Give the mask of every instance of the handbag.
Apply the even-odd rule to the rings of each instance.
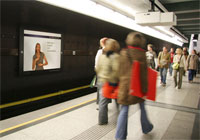
[[[90,84],[90,88],[92,88],[96,87],[97,80],[97,76],[95,75],[92,80]]]
[[[117,99],[118,91],[118,86],[112,86],[107,82],[103,85],[102,90],[103,96],[110,99]]]
[[[144,98],[145,96],[145,98],[150,100],[155,101],[156,97],[156,89],[157,75],[157,71],[154,70],[148,67],[148,89],[147,93],[143,93],[141,89],[140,72],[140,63],[138,61],[134,61],[132,65],[131,77],[130,84],[130,94],[134,96],[141,97],[139,98]]]
[[[174,63],[172,66],[172,67],[174,70],[178,70],[180,65],[180,60],[181,62],[182,54],[179,60],[179,62]]]
[[[179,63],[174,63],[172,66],[173,69],[175,70],[179,69]]]

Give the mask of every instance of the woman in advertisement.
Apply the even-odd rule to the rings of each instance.
[[[35,47],[35,53],[33,57],[32,68],[32,70],[44,70],[43,66],[48,65],[48,62],[44,53],[40,51],[40,47],[41,48],[39,43],[37,43]],[[43,60],[45,60],[45,63],[43,63]]]

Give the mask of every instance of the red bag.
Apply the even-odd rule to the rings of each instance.
[[[118,91],[118,86],[114,87],[116,86],[112,86],[108,84],[110,83],[106,82],[103,86],[102,88],[103,96],[107,98],[113,99],[117,99]]]
[[[145,98],[151,100],[155,101],[156,93],[156,86],[157,76],[157,72],[154,70],[148,67],[148,89],[147,93],[143,93],[141,90],[140,73],[140,63],[138,61],[134,61],[132,68],[131,76],[130,87],[130,94],[134,96],[136,96],[142,98],[145,96],[147,97]]]

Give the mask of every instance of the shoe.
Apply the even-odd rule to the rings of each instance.
[[[108,123],[109,122],[106,122],[102,123],[98,123],[98,125],[107,125]]]
[[[152,131],[153,127],[153,125],[151,123],[148,128],[145,129],[147,130],[142,130],[144,134],[147,134]]]
[[[162,86],[165,87],[167,85],[163,83]]]
[[[173,86],[176,88],[177,86],[178,85]]]

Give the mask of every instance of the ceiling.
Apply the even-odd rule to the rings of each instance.
[[[191,34],[200,34],[200,0],[154,0],[156,5],[155,7],[155,11],[172,12],[176,13],[177,19],[177,25],[169,28],[184,38],[187,37],[189,41]],[[122,13],[126,12],[124,14],[134,18],[134,13],[128,10],[131,9],[137,12],[148,12],[151,8],[151,1],[154,1],[152,0],[92,0],[94,1],[108,7],[111,6],[111,8]],[[123,7],[118,5],[122,5],[126,7]],[[169,27],[163,27],[167,29]],[[132,16],[129,14],[132,13]]]
[[[177,29],[189,39],[192,33],[193,34],[200,34],[200,0],[159,0],[159,1],[169,12],[173,12],[176,14],[177,18],[177,25],[175,26],[173,26]]]

